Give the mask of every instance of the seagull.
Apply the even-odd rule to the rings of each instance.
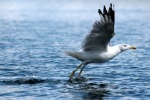
[[[69,77],[71,81],[73,77],[77,70],[80,69],[80,71],[76,78],[80,77],[81,74],[84,68],[87,64],[94,63],[104,63],[110,60],[122,52],[131,49],[136,49],[136,47],[135,46],[131,46],[127,44],[119,44],[112,46],[110,45],[110,41],[115,34],[114,30],[115,22],[115,15],[114,4],[113,6],[111,2],[108,11],[107,10],[104,4],[103,12],[99,9],[98,8],[98,12],[100,16],[100,20],[96,21],[93,26],[92,30],[90,32],[85,38],[81,46],[81,49],[78,51],[67,51],[66,53],[67,55],[75,58],[81,61],[82,63],[72,72],[70,76]]]

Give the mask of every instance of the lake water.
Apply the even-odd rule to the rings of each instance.
[[[119,1],[115,0],[114,1],[116,6],[116,23],[115,27],[116,35],[112,40],[112,45],[123,43],[137,46],[137,50],[125,51],[112,60],[104,64],[91,64],[86,66],[82,74],[83,79],[72,83],[68,81],[68,77],[71,73],[81,62],[64,54],[64,51],[78,50],[83,39],[90,30],[95,20],[100,19],[96,9],[102,8],[103,4],[108,4],[113,1],[113,0],[104,1],[96,0],[78,0],[74,1],[64,0],[59,1],[57,0],[28,0],[24,1],[18,0],[1,0],[0,3],[0,100],[50,100],[126,100],[148,100],[150,97],[150,35],[150,27],[150,0],[124,0]]]

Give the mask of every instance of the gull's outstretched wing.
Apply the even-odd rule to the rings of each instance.
[[[105,6],[104,5],[103,14],[102,12],[99,8],[98,12],[101,18],[100,20],[95,22],[95,24],[94,24],[92,29],[89,35],[87,35],[87,36],[84,41],[83,40],[82,48],[84,51],[99,50],[104,51],[102,50],[107,50],[107,45],[108,45],[110,40],[114,35],[114,31],[115,17],[114,4],[112,8],[112,4],[111,3],[108,11],[107,11]]]

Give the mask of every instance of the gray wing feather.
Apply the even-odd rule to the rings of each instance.
[[[87,35],[83,43],[82,48],[84,51],[95,50],[107,50],[107,46],[111,38],[113,37],[114,33],[114,23],[115,19],[114,21],[115,16],[114,16],[115,14],[113,9],[112,8],[112,4],[110,4],[109,11],[107,12],[106,8],[104,5],[103,14],[99,8],[99,12],[98,10],[100,17],[101,15],[101,19],[100,20],[95,22],[95,24],[94,24],[92,29],[89,35]]]

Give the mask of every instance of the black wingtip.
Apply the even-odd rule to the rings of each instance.
[[[103,9],[103,14],[107,14],[107,11],[105,5]]]
[[[108,12],[105,6],[104,4],[103,11],[103,13],[99,8],[98,11],[99,15],[102,15],[105,20],[107,15],[108,16],[110,16],[108,17],[112,19],[111,20],[115,25],[115,7],[111,2],[108,10]]]
[[[112,13],[113,11],[113,15],[112,19],[114,24],[115,24],[115,6],[113,4]]]
[[[101,16],[102,12],[100,9],[99,10],[98,8],[98,12]]]
[[[110,3],[110,7],[112,8],[112,3]]]
[[[113,23],[115,24],[115,16],[114,5],[113,6],[111,2],[110,4],[109,10],[108,13],[109,11],[109,16],[110,16]]]

